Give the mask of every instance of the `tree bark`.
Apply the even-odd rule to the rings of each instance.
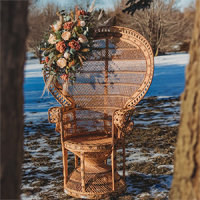
[[[198,0],[196,2],[196,14],[193,35],[190,47],[190,60],[189,64],[186,69],[186,86],[184,91],[181,97],[182,104],[181,105],[181,119],[179,131],[177,144],[175,154],[175,160],[174,177],[170,194],[170,199],[175,200],[195,200],[200,199],[200,1]]]
[[[28,31],[27,27],[28,1],[0,1],[1,19],[1,23],[0,27],[1,33],[1,41],[0,39],[1,47],[1,157],[0,172],[1,188],[0,199],[20,199],[21,172],[21,168],[23,155],[23,89],[22,91],[23,83],[23,74],[26,45],[26,39]]]

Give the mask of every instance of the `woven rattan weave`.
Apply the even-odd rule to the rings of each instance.
[[[94,38],[94,48],[81,70],[79,75],[73,85],[68,85],[68,92],[62,92],[62,83],[58,81],[54,84],[50,85],[49,90],[56,99],[62,106],[60,107],[54,107],[49,109],[49,121],[56,124],[56,131],[61,133],[61,140],[63,157],[64,191],[70,195],[79,198],[83,198],[98,199],[121,193],[126,190],[125,175],[125,135],[133,129],[133,121],[132,119],[134,108],[145,95],[152,81],[154,66],[154,60],[152,50],[146,39],[138,33],[132,30],[121,27],[104,27],[96,30]],[[117,162],[116,151],[121,148],[123,152],[123,172],[122,178],[116,170]],[[75,162],[74,171],[68,176],[68,151],[74,152],[75,158]],[[49,78],[49,70],[44,71],[44,79],[46,83]],[[111,164],[107,163],[108,158],[111,158]]]

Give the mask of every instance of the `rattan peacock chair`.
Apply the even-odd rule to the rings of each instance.
[[[151,47],[145,38],[135,31],[127,28],[119,27],[105,27],[95,30],[94,47],[88,61],[85,62],[80,74],[73,85],[68,85],[68,93],[63,93],[61,83],[57,82],[49,87],[50,92],[62,106],[60,107],[53,107],[49,109],[49,121],[56,124],[56,131],[61,133],[61,140],[63,157],[64,191],[70,195],[79,198],[97,199],[119,194],[126,190],[125,175],[125,135],[133,129],[133,122],[131,118],[133,114],[134,108],[144,96],[151,84],[154,70],[154,59]],[[123,175],[121,177],[116,170],[117,163],[116,152],[119,148],[123,149]],[[69,176],[68,171],[68,150],[75,154],[75,163],[74,170]],[[47,82],[49,77],[49,70],[44,71],[44,81]],[[111,163],[106,161],[111,157]]]

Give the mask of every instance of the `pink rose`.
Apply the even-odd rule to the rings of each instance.
[[[66,47],[65,43],[63,42],[65,41],[61,41],[56,44],[56,49],[61,53],[63,53],[65,51]]]
[[[67,62],[65,58],[61,58],[57,60],[57,64],[60,68],[64,68],[66,66]]]
[[[81,26],[82,26],[82,27],[86,25],[85,21],[79,20],[78,19],[78,24],[76,25]]]
[[[62,22],[61,21],[57,21],[56,24],[52,25],[52,28],[54,32],[60,30],[62,27]]]
[[[67,39],[68,41],[71,36],[71,33],[67,31],[63,32],[61,36],[66,42]]]
[[[56,36],[52,34],[50,34],[48,41],[50,44],[56,44]]]
[[[80,43],[84,43],[88,42],[88,40],[86,36],[82,35],[80,35],[78,39],[78,40]]]

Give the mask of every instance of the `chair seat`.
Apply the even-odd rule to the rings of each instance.
[[[79,151],[83,150],[89,152],[104,151],[108,150],[109,152],[112,148],[112,139],[111,134],[107,134],[103,132],[97,132],[95,133],[86,133],[84,134],[71,137],[64,142],[64,145],[66,149],[68,149],[73,152],[74,151]]]

